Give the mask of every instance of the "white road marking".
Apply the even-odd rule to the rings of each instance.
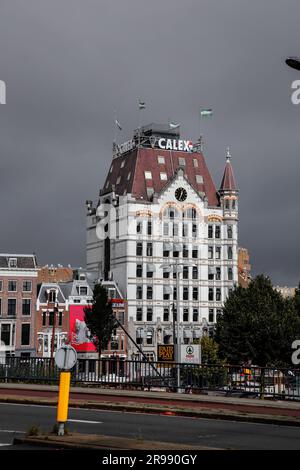
[[[13,444],[7,443],[0,443],[0,447],[3,446],[10,446]]]
[[[0,429],[0,433],[17,433],[26,434],[26,432],[14,430],[6,430]]]
[[[82,420],[74,419],[68,419],[68,422],[84,423],[89,424],[103,424],[103,422],[97,421]]]

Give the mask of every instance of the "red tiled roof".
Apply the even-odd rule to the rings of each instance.
[[[147,188],[153,188],[154,193],[159,193],[174,176],[176,171],[181,166],[178,159],[185,158],[185,176],[193,188],[200,192],[205,193],[209,206],[218,206],[219,202],[215,186],[208,169],[202,153],[196,152],[184,152],[147,148],[136,149],[124,156],[119,156],[112,161],[112,171],[108,173],[102,192],[102,194],[108,193],[112,191],[112,185],[114,185],[116,194],[123,195],[125,191],[137,199],[149,200],[149,196],[147,193]],[[145,180],[145,171],[150,171],[152,174],[152,180]],[[158,156],[163,156],[165,159],[165,164],[158,164]],[[160,172],[167,174],[167,180],[160,180]],[[203,183],[198,183],[196,179],[196,175],[200,175],[203,179]],[[193,160],[197,160],[199,166],[195,167]],[[121,175],[121,179],[117,185],[117,180]],[[124,167],[121,166],[124,159]]]

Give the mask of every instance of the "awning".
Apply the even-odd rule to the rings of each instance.
[[[163,266],[163,271],[166,272],[172,272],[172,266],[168,265],[164,265],[166,266]]]
[[[173,251],[177,252],[181,252],[183,248],[182,249],[182,244],[174,243]]]
[[[208,274],[216,275],[214,274],[216,274],[216,267],[212,266],[208,266]]]
[[[200,338],[201,336],[201,330],[199,329],[195,329],[197,330],[193,330],[193,337],[196,338]]]
[[[145,332],[141,329],[137,329],[137,330],[136,334],[137,338],[144,338],[145,336]]]
[[[181,265],[175,265],[177,264],[173,265],[173,272],[175,273],[179,273],[183,272],[183,266]]]
[[[156,270],[156,268],[154,264],[147,264],[147,272],[155,272]]]
[[[163,251],[172,251],[173,249],[173,244],[171,243],[164,242],[163,245]]]
[[[184,330],[183,333],[184,338],[192,338],[192,331],[190,330]]]
[[[170,329],[165,329],[164,332],[164,336],[172,336],[173,333],[172,332]]]
[[[153,336],[153,331],[151,330],[152,331],[147,331],[147,336],[146,334],[147,338],[152,338]]]
[[[168,285],[164,285],[163,288],[163,293],[166,294],[171,294],[172,292],[172,287]]]

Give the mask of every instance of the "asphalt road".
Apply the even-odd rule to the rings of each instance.
[[[72,431],[87,433],[97,433],[107,435],[137,438],[168,442],[195,444],[225,449],[248,449],[252,450],[261,449],[271,450],[280,449],[284,450],[300,449],[300,427],[292,427],[216,420],[141,414],[96,410],[70,409],[68,427]],[[21,405],[0,403],[0,450],[13,450],[20,447],[11,445],[14,437],[23,435],[34,425],[46,432],[50,431],[55,423],[56,413],[56,407],[29,405]]]

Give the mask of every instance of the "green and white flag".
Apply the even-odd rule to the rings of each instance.
[[[145,109],[146,108],[145,103],[143,100],[142,102],[139,98],[138,103],[140,111],[141,109]]]
[[[212,109],[201,109],[200,112],[200,117],[208,117],[212,116]]]
[[[170,120],[169,125],[170,129],[178,129],[180,126],[180,124],[177,124],[171,121]]]
[[[117,126],[120,131],[122,130],[122,127],[118,120],[116,118],[115,122],[116,128]]]

